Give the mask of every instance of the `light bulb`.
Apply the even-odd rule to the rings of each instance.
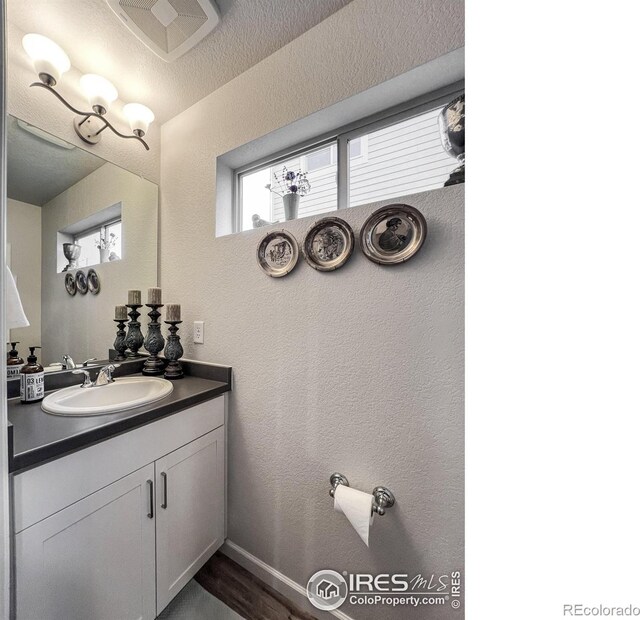
[[[33,62],[34,68],[40,79],[44,83],[50,86],[54,86],[59,80],[62,74],[69,70],[71,66],[69,58],[62,48],[54,42],[43,35],[31,33],[24,36],[22,40],[23,47]]]
[[[153,112],[147,107],[138,103],[128,103],[123,108],[123,112],[129,122],[132,132],[139,137],[143,137],[148,130],[149,125],[155,118]]]
[[[85,74],[80,79],[80,85],[92,108],[96,113],[101,115],[105,114],[108,109],[110,104],[118,98],[118,92],[112,83],[104,77],[94,74]]]

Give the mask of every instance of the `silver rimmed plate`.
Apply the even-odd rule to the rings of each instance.
[[[338,269],[346,263],[352,254],[354,246],[354,234],[348,223],[338,217],[328,217],[320,220],[311,227],[306,235],[302,249],[306,262],[315,269],[321,271],[332,271]]]
[[[422,247],[427,235],[427,225],[424,216],[415,208],[405,204],[392,204],[377,210],[367,219],[361,230],[360,241],[363,252],[369,260],[382,265],[393,265],[407,261]]]
[[[86,275],[83,270],[79,270],[76,274],[75,279],[77,289],[80,294],[85,295],[88,290],[88,284]]]
[[[257,262],[266,274],[272,277],[283,277],[292,271],[297,263],[299,255],[298,245],[294,237],[287,231],[282,230],[269,232],[261,241],[258,247],[257,254]]]
[[[93,269],[89,269],[87,275],[88,289],[91,294],[96,295],[100,292],[100,281],[97,272]]]
[[[76,295],[77,289],[74,274],[67,272],[65,275],[65,288],[68,294],[72,296]]]

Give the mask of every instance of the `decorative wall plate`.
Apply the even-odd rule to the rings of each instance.
[[[283,277],[292,271],[297,263],[299,255],[298,245],[294,237],[285,230],[269,232],[261,241],[257,250],[257,259],[258,263],[265,273],[272,277]]]
[[[415,208],[405,204],[392,204],[377,210],[367,219],[361,230],[360,241],[363,253],[369,260],[382,265],[390,265],[397,264],[407,261],[422,247],[427,235],[427,225],[424,216]]]
[[[77,289],[74,274],[66,272],[65,277],[65,288],[68,294],[72,296],[76,295]]]
[[[321,271],[332,271],[338,269],[346,263],[352,254],[354,246],[354,233],[348,223],[338,217],[328,217],[320,220],[313,225],[306,234],[302,249],[306,262],[315,269]]]
[[[96,295],[100,292],[100,281],[97,272],[93,269],[89,269],[87,275],[88,289],[91,294]]]
[[[88,290],[88,284],[86,274],[81,270],[77,271],[75,276],[76,284],[77,289],[80,294],[85,295]]]

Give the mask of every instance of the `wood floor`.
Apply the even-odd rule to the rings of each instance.
[[[205,589],[247,620],[317,620],[315,617],[300,609],[291,601],[253,575],[234,561],[218,551],[203,567],[195,576],[196,581]]]

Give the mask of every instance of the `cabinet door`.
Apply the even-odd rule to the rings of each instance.
[[[225,476],[224,467],[224,426],[182,447],[156,462],[156,494],[157,516],[156,530],[157,560],[157,613],[159,614],[222,543],[224,535]]]
[[[154,465],[150,464],[22,531],[15,536],[16,576],[16,616],[18,620],[40,620],[47,618],[54,620],[130,620],[153,620],[155,616],[155,512],[153,492]]]

